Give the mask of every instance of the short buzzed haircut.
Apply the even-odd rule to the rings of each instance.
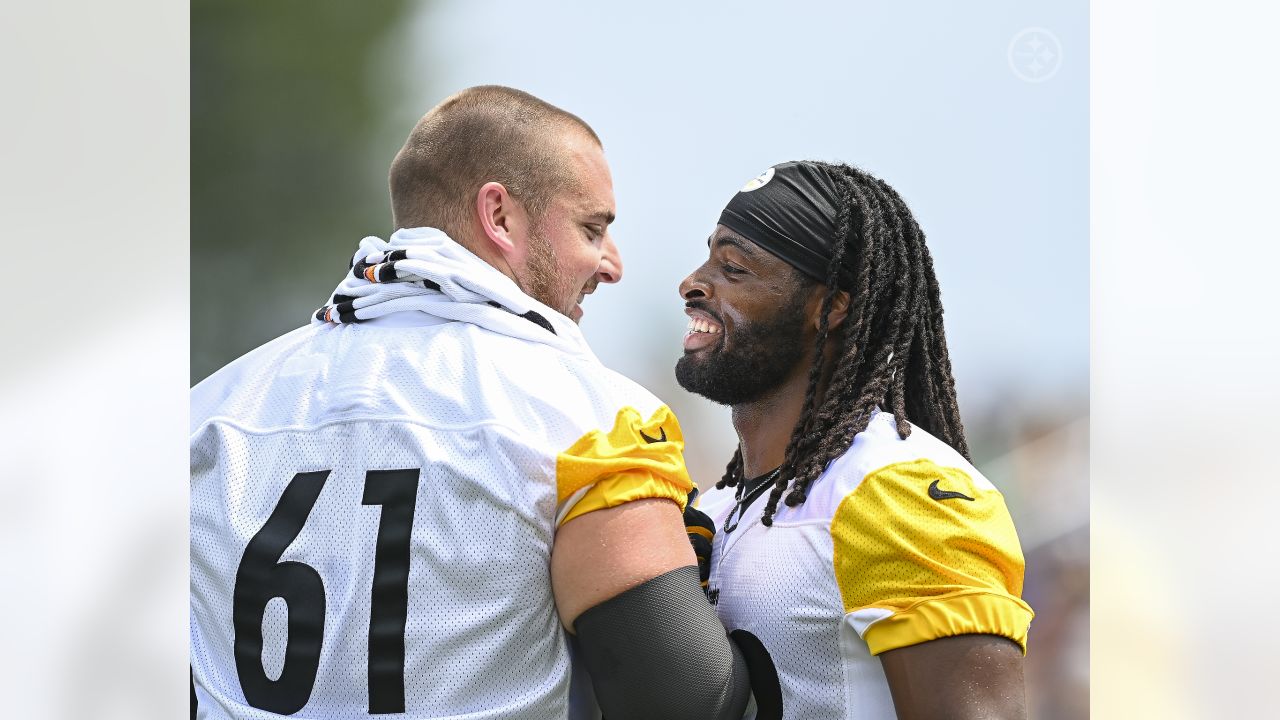
[[[476,193],[486,182],[499,182],[526,207],[536,222],[559,193],[572,189],[575,179],[569,167],[561,141],[566,131],[580,131],[600,145],[600,139],[583,120],[530,94],[507,87],[490,85],[468,88],[444,100],[420,120],[390,166],[389,180],[394,222],[397,228],[428,226],[441,229],[456,240],[463,240],[473,210]]]

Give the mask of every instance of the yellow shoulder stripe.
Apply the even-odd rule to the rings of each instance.
[[[676,417],[667,406],[662,406],[646,421],[634,407],[623,407],[617,413],[613,427],[607,432],[592,430],[577,440],[556,458],[557,503],[563,503],[577,492],[594,485],[578,502],[562,522],[588,511],[647,497],[672,497],[683,508],[689,491],[694,488],[683,459],[683,435]]]
[[[1020,599],[1006,594],[981,591],[962,592],[918,602],[870,625],[863,636],[872,655],[944,637],[966,634],[990,634],[1006,637],[1018,643],[1025,655],[1028,627],[1034,614],[1026,603]]]
[[[877,607],[894,613],[868,627],[865,637],[873,653],[951,635],[971,633],[995,634],[1010,637],[1025,648],[1026,629],[1034,613],[1020,598],[1025,564],[1014,526],[999,491],[978,486],[964,470],[921,459],[887,466],[871,473],[842,501],[832,519],[835,573],[846,613]]]
[[[677,486],[663,478],[657,478],[647,471],[639,471],[612,475],[595,482],[590,488],[572,507],[559,522],[559,526],[583,514],[597,510],[613,507],[637,500],[656,498],[672,499],[683,510],[686,504],[688,491]]]

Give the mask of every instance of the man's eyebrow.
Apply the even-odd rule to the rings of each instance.
[[[731,235],[722,235],[720,236],[713,236],[708,239],[708,243],[709,247],[713,246],[728,245],[735,247],[744,254],[750,257],[754,257],[757,253],[755,247],[750,243]]]
[[[587,216],[587,220],[592,221],[601,222],[606,226],[614,222],[616,218],[614,212],[607,210],[599,210]]]

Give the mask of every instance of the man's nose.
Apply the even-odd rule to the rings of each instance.
[[[623,265],[619,249],[614,242],[611,236],[606,235],[602,248],[602,259],[595,275],[599,283],[617,283],[622,279],[623,271]]]
[[[699,275],[699,271],[695,270],[694,272],[689,274],[678,286],[678,290],[682,298],[687,301],[696,299],[705,298],[710,295],[710,286]]]

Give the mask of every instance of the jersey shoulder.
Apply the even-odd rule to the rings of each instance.
[[[315,361],[289,364],[289,360],[300,354],[305,356],[307,346],[311,344],[318,328],[314,326],[303,326],[270,341],[244,354],[213,373],[192,387],[190,394],[190,430],[192,435],[211,418],[235,412],[236,408],[252,390],[261,390],[272,377],[291,371],[304,372],[308,365],[316,365]]]
[[[931,472],[956,473],[970,479],[973,484],[985,490],[995,490],[992,484],[967,460],[955,450],[920,427],[913,426],[907,438],[899,437],[896,418],[888,412],[876,411],[865,430],[857,435],[846,453],[832,461],[824,473],[812,483],[806,502],[795,508],[780,506],[775,523],[804,522],[822,519],[829,520],[843,501],[861,486],[867,478],[882,472],[912,468],[927,474]]]
[[[223,418],[260,430],[284,426],[309,427],[346,418],[398,418],[444,428],[494,424],[513,428],[532,439],[544,437],[551,446],[564,446],[590,429],[612,422],[619,409],[630,406],[647,418],[664,405],[651,393],[628,379],[603,367],[592,355],[568,353],[554,346],[505,335],[465,322],[446,322],[422,327],[381,327],[370,324],[302,327],[253,350],[214,373],[191,390],[191,433],[212,418]]]
[[[585,513],[647,498],[663,498],[676,502],[683,510],[688,494],[694,488],[683,458],[684,440],[681,427],[673,411],[639,384],[603,366],[593,359],[570,358],[563,367],[570,386],[549,401],[548,412],[565,412],[566,398],[576,396],[579,401],[574,417],[579,434],[557,446],[556,477],[559,506],[557,526]]]

